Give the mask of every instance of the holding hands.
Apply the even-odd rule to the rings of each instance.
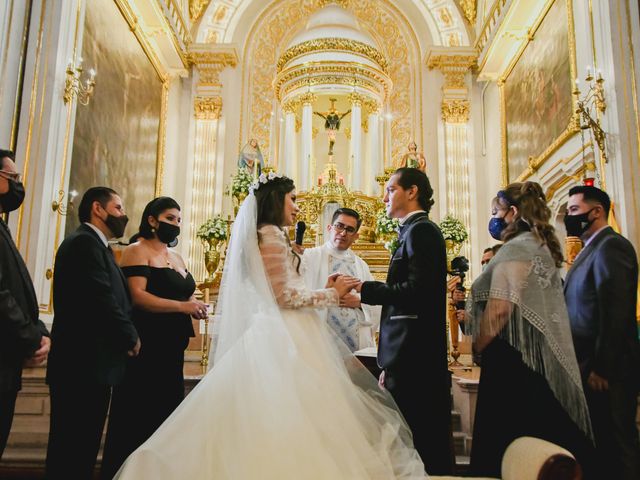
[[[354,277],[349,276],[338,273],[334,273],[328,277],[328,280],[325,288],[335,288],[337,291],[342,303],[342,299],[347,295],[352,295],[350,292],[362,282],[360,280]]]

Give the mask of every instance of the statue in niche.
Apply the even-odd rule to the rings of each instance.
[[[336,134],[340,127],[340,121],[352,111],[350,109],[344,113],[341,114],[336,110],[335,105],[336,99],[329,99],[331,103],[330,110],[323,114],[319,112],[312,112],[325,120],[325,130],[327,133],[329,140],[329,156],[333,155],[333,147],[335,143]]]
[[[425,158],[423,154],[417,150],[417,145],[415,141],[411,141],[408,146],[408,152],[404,154],[400,163],[400,167],[416,168],[426,173],[426,162]]]
[[[264,166],[263,157],[258,144],[257,140],[252,138],[241,150],[238,161],[238,168],[243,168],[251,173],[254,178],[258,178],[261,173]]]

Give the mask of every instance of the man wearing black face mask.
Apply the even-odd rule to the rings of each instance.
[[[127,221],[121,200],[115,191],[106,187],[93,187],[86,192],[78,208],[81,226],[61,243],[56,255],[53,288],[54,318],[52,330],[53,345],[48,364],[47,379],[50,388],[51,408],[49,441],[46,465],[46,478],[51,479],[67,478],[82,479],[92,478],[113,386],[121,382],[124,375],[127,356],[137,356],[141,344],[131,318],[131,302],[125,278],[115,261],[107,240],[122,237]]]
[[[580,368],[594,433],[599,465],[601,469],[599,478],[640,479],[640,448],[636,424],[637,396],[640,386],[640,344],[638,340],[636,317],[638,266],[636,255],[631,243],[608,226],[607,220],[611,201],[605,192],[595,187],[581,186],[570,189],[565,225],[569,236],[579,236],[585,245],[567,274],[564,289],[576,355]]]
[[[38,303],[28,270],[11,236],[7,224],[0,218],[0,459],[6,445],[12,422],[17,395],[21,387],[22,365],[34,366],[42,363],[46,359],[50,345],[49,333],[38,317],[39,313]],[[20,174],[16,172],[13,152],[0,149],[0,213],[7,213],[19,209],[24,197],[24,188],[20,180]]]

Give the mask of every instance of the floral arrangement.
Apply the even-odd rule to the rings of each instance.
[[[257,181],[249,186],[248,191],[251,193],[253,193],[260,188],[261,185],[266,183],[277,178],[282,178],[283,176],[282,174],[271,171],[267,174],[261,173]]]
[[[456,243],[462,243],[468,239],[468,233],[463,223],[459,220],[447,214],[442,221],[439,226],[445,240],[450,240]]]
[[[219,215],[211,219],[209,219],[199,227],[196,236],[205,242],[215,239],[216,240],[227,240],[227,222]]]
[[[376,225],[375,230],[377,234],[385,235],[386,234],[397,233],[399,227],[399,223],[398,219],[392,219],[386,215],[385,210],[380,210],[376,218]]]
[[[233,175],[231,184],[230,185],[228,191],[232,196],[238,196],[242,194],[247,195],[254,180],[252,174],[247,170],[243,168],[240,168],[235,175]]]
[[[392,235],[391,239],[385,242],[384,247],[393,254],[398,247],[399,242],[397,234],[399,226],[399,222],[398,219],[391,219],[384,210],[380,210],[376,218],[376,225],[375,230],[378,235],[388,236]]]

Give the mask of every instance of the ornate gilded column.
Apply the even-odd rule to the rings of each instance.
[[[302,104],[302,116],[301,139],[301,171],[298,188],[301,191],[308,191],[313,185],[311,178],[314,173],[310,171],[312,160],[311,156],[312,152],[312,142],[313,138],[312,125],[313,109],[312,104],[316,99],[316,95],[311,92],[300,95],[300,101]]]
[[[466,77],[476,62],[476,55],[474,50],[469,48],[452,49],[434,48],[428,56],[427,63],[429,69],[438,69],[444,77],[442,92],[441,115],[444,126],[445,159],[444,164],[446,182],[447,202],[447,213],[457,218],[470,230],[471,224],[470,184],[469,173],[471,158],[471,140],[468,122],[470,113],[470,105]],[[461,254],[471,259],[471,241],[464,244]]]
[[[189,219],[189,252],[190,270],[197,280],[205,279],[206,275],[203,246],[196,236],[197,228],[214,214],[221,212],[224,186],[224,158],[218,158],[218,128],[223,109],[222,86],[219,76],[224,68],[237,66],[237,55],[233,49],[213,49],[207,45],[196,45],[187,55],[197,74],[197,80],[194,91],[194,100],[195,134],[193,150],[193,162],[191,170],[190,208],[188,213]]]
[[[374,178],[381,174],[384,170],[383,158],[381,149],[380,128],[380,120],[379,115],[380,105],[374,101],[369,101],[365,103],[365,107],[368,112],[367,127],[367,155],[365,165],[366,178],[368,179],[364,187],[364,193],[368,195],[378,195],[378,185]]]
[[[295,156],[295,138],[296,134],[295,127],[295,103],[289,102],[283,105],[283,110],[285,113],[285,125],[283,157],[284,168],[283,173],[290,178],[297,182],[297,168]]]

